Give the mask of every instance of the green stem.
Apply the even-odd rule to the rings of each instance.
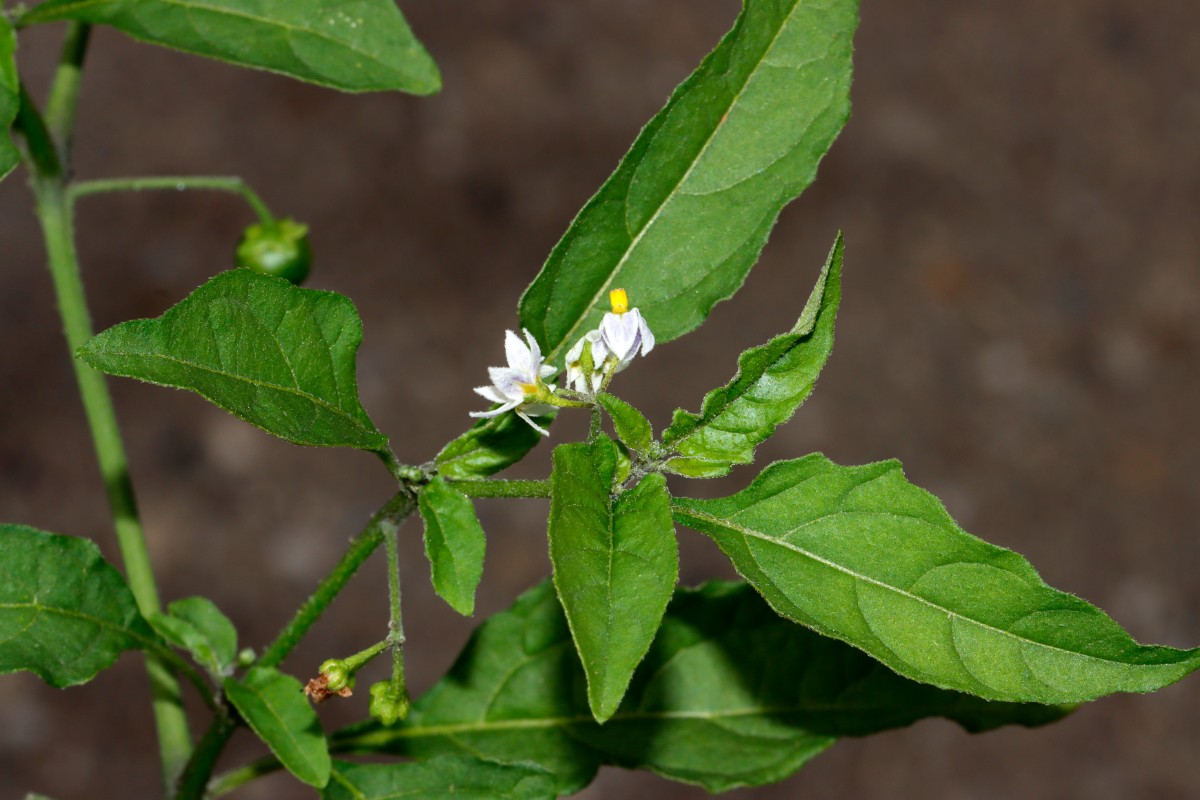
[[[450,482],[451,486],[470,497],[477,498],[491,498],[495,497],[516,498],[549,498],[552,494],[549,480],[507,480],[493,479],[491,480],[462,480]]]
[[[178,800],[202,800],[205,796],[208,783],[216,764],[225,746],[239,725],[227,711],[216,716],[196,747],[180,776],[174,796]]]
[[[391,646],[392,658],[392,683],[402,692],[407,692],[403,655],[403,646],[405,639],[402,620],[398,549],[397,545],[396,527],[384,531],[388,568],[388,578],[390,609],[389,631],[387,640]]]
[[[62,174],[62,165],[59,159],[57,148],[45,123],[25,85],[22,82],[19,86],[19,107],[15,126],[24,136],[32,173],[47,179],[56,178]]]
[[[150,177],[103,179],[84,181],[73,184],[69,190],[69,197],[72,202],[81,197],[96,194],[129,191],[171,190],[175,191],[196,190],[222,191],[240,195],[251,207],[264,227],[273,228],[276,224],[275,218],[262,200],[239,176],[154,176]]]
[[[78,98],[82,76],[82,67],[90,36],[90,26],[82,23],[72,23],[67,30],[54,80],[46,106],[45,118],[50,131],[56,141],[59,150],[68,160],[64,167],[69,167],[69,158],[72,147]]]
[[[160,611],[160,604],[113,406],[103,375],[72,359],[81,397],[99,463],[128,583],[143,617]],[[93,334],[75,247],[71,209],[66,197],[62,168],[67,150],[56,151],[57,169],[52,170],[34,153],[38,127],[35,109],[31,101],[22,125],[31,148],[29,167],[49,265],[69,350],[73,353]],[[191,739],[178,681],[163,656],[148,652],[146,656],[165,782],[171,783],[191,752]],[[87,26],[71,24],[51,94],[52,117],[40,131],[63,147],[69,145],[87,36]]]
[[[238,769],[232,770],[214,779],[208,786],[208,798],[215,798],[229,793],[258,778],[279,771],[282,767],[278,759],[271,756],[267,756]]]
[[[395,531],[401,521],[413,512],[416,502],[410,493],[401,491],[373,516],[367,526],[354,540],[335,568],[319,585],[317,589],[303,604],[289,623],[263,653],[256,663],[260,666],[277,666],[283,661],[312,625],[321,615],[363,563],[383,541],[385,530]]]

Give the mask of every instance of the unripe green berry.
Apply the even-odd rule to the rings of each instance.
[[[297,286],[305,280],[311,268],[312,254],[308,236],[308,227],[291,219],[278,220],[272,225],[257,224],[249,226],[245,231],[235,251],[235,259],[237,266],[265,275],[285,278]]]

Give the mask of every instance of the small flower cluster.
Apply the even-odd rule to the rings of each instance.
[[[489,367],[490,386],[476,387],[475,392],[500,406],[487,411],[471,412],[472,417],[491,417],[513,410],[543,436],[549,433],[530,418],[547,413],[556,407],[590,405],[597,393],[607,387],[613,376],[627,367],[638,354],[647,355],[655,345],[655,337],[638,309],[630,307],[625,289],[610,291],[611,312],[605,314],[599,327],[585,334],[566,354],[567,383],[574,394],[587,401],[582,403],[563,396],[553,384],[545,383],[558,369],[544,363],[539,345],[528,330],[524,330],[525,343],[511,330],[506,332],[505,346],[508,367]]]

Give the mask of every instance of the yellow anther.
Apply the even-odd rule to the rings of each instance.
[[[610,302],[613,313],[620,314],[626,313],[629,309],[629,303],[627,294],[624,289],[614,289],[609,292]]]

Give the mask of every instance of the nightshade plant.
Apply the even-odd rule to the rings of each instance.
[[[712,478],[753,462],[756,448],[805,401],[831,352],[841,289],[844,244],[838,235],[792,328],[741,355],[732,378],[657,433],[638,410],[613,394],[622,372],[671,355],[654,348],[693,330],[744,282],[783,206],[807,187],[848,115],[855,0],[748,0],[731,30],[642,131],[616,170],[578,215],[520,301],[518,321],[502,340],[505,360],[476,391],[494,406],[425,464],[403,465],[357,399],[355,358],[363,327],[349,298],[299,287],[310,259],[304,225],[279,218],[239,179],[177,176],[76,181],[69,170],[73,120],[90,25],[106,24],[147,42],[348,91],[435,92],[438,70],[390,0],[48,0],[0,13],[0,176],[24,163],[113,516],[125,574],[105,562],[92,542],[10,523],[0,526],[0,672],[30,670],[57,688],[85,683],[129,649],[144,651],[152,686],[166,795],[181,800],[223,796],[265,773],[282,768],[326,798],[428,797],[543,798],[578,792],[603,764],[643,769],[716,791],[782,780],[834,742],[943,715],[970,731],[1053,722],[1079,704],[1113,692],[1149,692],[1180,679],[1200,666],[1200,651],[1140,645],[1101,610],[1044,584],[1027,560],[963,532],[932,495],[908,483],[896,462],[844,467],[816,454],[769,465],[732,497],[699,501],[674,494],[667,477]],[[264,648],[240,650],[236,628],[211,601],[198,596],[160,605],[103,373],[189,390],[265,431],[299,445],[355,448],[376,455],[398,486],[292,620]],[[72,235],[73,204],[87,194],[162,188],[217,189],[243,194],[260,219],[237,250],[238,267],[218,274],[157,318],[131,321],[92,335]],[[476,497],[548,497],[548,541],[554,576],[482,624],[446,678],[412,702],[405,682],[396,539],[402,521],[419,513],[434,589],[456,613],[471,615],[484,563],[485,535],[472,506]],[[386,548],[390,591],[385,638],[323,663],[306,684],[279,668],[298,641],[380,544]],[[49,98],[39,106],[20,80],[14,56],[22,28],[65,21],[65,45]],[[729,558],[745,581],[679,588],[675,524],[706,534]],[[326,734],[313,704],[352,691],[358,670],[382,655],[391,659],[391,677],[369,688],[369,719]],[[493,479],[554,433],[556,414],[590,415],[586,441],[555,443],[548,480]],[[213,769],[227,741],[242,727],[261,738],[271,755],[220,775]],[[191,684],[212,713],[208,729],[195,739],[183,711],[181,680]],[[502,352],[499,332],[478,331],[481,345]],[[355,754],[403,758],[354,762]]]

